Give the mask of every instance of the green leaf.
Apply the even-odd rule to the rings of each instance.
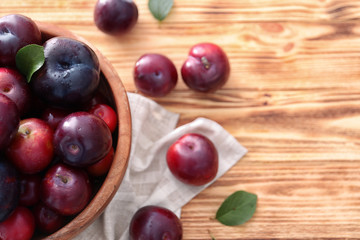
[[[16,60],[16,66],[22,74],[26,76],[27,80],[27,82],[30,82],[32,76],[35,72],[41,68],[45,61],[44,50],[43,46],[42,46],[35,44],[31,44],[22,48],[17,52],[15,60]]]
[[[243,191],[237,191],[229,196],[222,204],[218,210],[216,214],[216,219],[220,222],[225,225],[230,226],[240,225],[248,221],[253,215],[256,209],[257,199],[257,195]]]
[[[152,14],[157,20],[161,21],[166,18],[166,17],[169,13],[173,5],[173,0],[149,0],[148,5],[149,9]]]

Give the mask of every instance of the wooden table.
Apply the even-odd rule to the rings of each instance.
[[[200,116],[217,121],[249,150],[248,154],[220,179],[201,193],[183,208],[182,218],[185,239],[244,239],[360,239],[360,29],[360,0],[350,0],[176,0],[171,14],[160,24],[153,18],[148,9],[146,0],[136,0],[139,10],[139,20],[133,31],[124,36],[115,38],[105,35],[96,28],[93,21],[94,0],[0,0],[0,15],[15,13],[25,14],[35,20],[53,23],[66,28],[85,38],[101,51],[113,63],[129,93],[136,91],[132,74],[135,61],[143,54],[152,52],[166,54],[180,68],[192,44],[205,41],[217,43],[226,51],[230,59],[232,69],[229,81],[221,90],[211,94],[200,94],[189,90],[180,78],[175,90],[167,97],[155,100],[166,108],[181,114],[179,125],[189,122]],[[243,226],[227,227],[214,220],[216,210],[226,197],[237,190],[244,190],[258,194],[258,207],[253,218]]]

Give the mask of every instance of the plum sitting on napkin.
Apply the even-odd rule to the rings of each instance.
[[[132,118],[132,146],[129,160],[129,164],[123,180],[116,194],[101,216],[91,225],[74,239],[98,240],[101,239],[113,240],[118,239],[124,240],[129,238],[128,231],[129,224],[133,215],[140,207],[148,205],[156,205],[164,207],[174,212],[179,216],[182,207],[204,189],[227,171],[246,154],[247,150],[232,136],[223,128],[217,123],[211,120],[203,118],[199,118],[185,125],[176,128],[179,115],[168,111],[152,100],[135,93],[128,93],[128,95]],[[209,183],[202,186],[195,186],[187,185],[177,180],[171,173],[166,164],[166,153],[170,145],[180,137],[187,133],[198,133],[207,137],[213,142],[217,149],[219,156],[219,166],[217,176]]]

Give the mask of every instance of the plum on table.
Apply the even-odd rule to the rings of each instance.
[[[230,64],[227,56],[223,50],[217,45],[212,43],[200,43],[195,45],[190,49],[188,57],[182,66],[181,70],[181,74],[184,81],[187,86],[193,90],[201,92],[211,92],[216,90],[222,87],[227,81],[229,77],[230,73]]]
[[[177,71],[175,66],[171,60],[165,56],[160,54],[143,54],[137,61],[135,65],[134,72],[134,81],[136,86],[138,90],[146,95],[153,97],[161,97],[166,95],[171,92],[177,83],[178,77]]]
[[[141,208],[134,214],[131,220],[129,228],[130,238],[132,240],[140,240],[144,239],[151,240],[165,239],[170,240],[182,240],[182,227],[181,223],[179,219],[173,212],[166,208],[158,206],[153,205],[149,205]]]
[[[200,186],[208,183],[215,178],[218,170],[218,152],[212,141],[203,135],[196,133],[189,133],[184,135],[174,142],[168,149],[166,157],[167,164],[172,174],[180,181],[191,185]]]
[[[137,22],[138,18],[138,9],[135,3],[131,0],[98,0],[95,6],[94,15],[94,21],[96,26],[103,32],[112,35],[120,35],[125,33],[131,30]]]

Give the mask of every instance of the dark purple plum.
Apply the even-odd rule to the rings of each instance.
[[[31,87],[35,94],[50,105],[55,107],[72,108],[82,105],[89,101],[92,97],[98,86],[100,81],[100,70],[98,58],[93,50],[87,45],[79,41],[63,37],[55,37],[48,40],[44,43],[44,47],[45,63],[34,75],[31,82]]]
[[[41,44],[41,33],[38,27],[34,21],[27,17],[19,14],[10,14],[12,15],[7,15],[0,18],[0,65],[5,66],[15,66],[15,57],[18,50],[23,47],[29,44]]]
[[[62,120],[57,127],[54,136],[54,142],[56,154],[60,156],[63,160],[66,163],[73,166],[84,167],[95,163],[102,159],[110,150],[112,146],[112,137],[111,132],[105,121],[93,114],[85,112],[76,112],[69,115]]]
[[[43,203],[39,203],[33,208],[33,212],[37,229],[45,233],[50,234],[56,231],[62,227],[66,222],[66,217],[61,215],[48,207],[44,204]]]
[[[135,65],[134,74],[134,78],[135,84],[138,90],[144,94],[153,97],[161,97],[167,95],[175,86],[177,82],[178,76],[177,71],[175,66],[171,60],[165,56],[160,54],[145,54],[139,58]]]
[[[73,167],[63,164],[57,164],[53,166],[46,172],[41,184],[41,200],[44,204],[58,213],[67,216],[76,214],[80,212],[88,203],[90,199],[92,191],[91,186],[88,175],[85,170],[78,168]]]
[[[10,98],[17,105],[20,116],[22,116],[29,111],[32,99],[31,95],[31,91],[28,85],[24,76],[17,71],[13,69],[7,68],[0,68],[0,92]]]
[[[184,63],[181,69],[181,74],[184,81],[187,86],[192,89],[196,91],[203,92],[212,92],[222,87],[227,81],[229,77],[230,73],[230,64],[226,54],[218,45],[211,43],[202,43],[194,45],[190,50],[188,58]]]
[[[165,208],[157,206],[152,205],[148,205],[141,208],[134,214],[131,220],[129,228],[130,238],[132,240],[140,240],[144,239],[151,240],[165,239],[170,240],[182,240],[182,226],[180,221],[178,217],[171,211]]]
[[[0,150],[4,149],[9,145],[11,141],[15,136],[17,132],[19,126],[20,120],[18,109],[16,105],[11,99],[4,95],[5,94],[0,93]]]
[[[19,204],[23,206],[32,206],[36,204],[40,199],[40,193],[41,175],[39,174],[21,174],[19,178],[20,184],[20,195]]]
[[[48,123],[51,128],[55,131],[59,123],[67,116],[71,113],[71,111],[67,109],[63,109],[51,107],[45,108],[41,115],[41,119]]]
[[[4,221],[18,205],[20,194],[20,186],[19,175],[16,169],[11,165],[4,159],[0,157],[0,222]]]
[[[105,33],[112,35],[120,35],[125,33],[131,30],[137,22],[138,18],[138,9],[135,3],[131,0],[98,0],[95,6],[94,17],[95,24],[99,29]]]

